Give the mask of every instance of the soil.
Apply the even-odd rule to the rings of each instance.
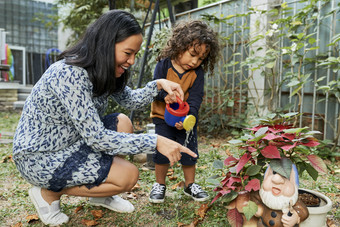
[[[317,197],[309,193],[299,193],[299,199],[308,207],[318,207],[320,204],[320,198]]]

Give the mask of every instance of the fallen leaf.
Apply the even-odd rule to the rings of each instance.
[[[184,224],[185,223],[178,222],[177,225],[177,227],[195,227],[194,223],[193,222],[188,225]]]
[[[40,220],[39,219],[38,215],[34,214],[35,215],[28,215],[26,218],[27,222],[30,223],[34,221]]]
[[[228,156],[232,156],[232,155],[229,149],[226,149],[225,152]]]
[[[128,199],[137,199],[137,194],[136,194],[132,192],[130,192],[127,196]]]
[[[336,225],[334,221],[328,218],[327,217],[327,221],[326,222],[328,227],[336,227]]]
[[[198,216],[202,219],[205,217],[207,212],[209,208],[208,203],[204,203],[206,204],[202,204],[198,210],[197,212]]]
[[[170,181],[178,180],[176,179],[179,177],[176,176],[170,176],[168,177]]]
[[[134,191],[140,189],[141,186],[137,183],[136,184],[131,190],[132,191]]]
[[[103,217],[103,211],[101,210],[91,210],[91,214],[93,215],[96,220]]]
[[[183,188],[184,187],[184,183],[185,182],[181,181],[171,187],[172,190],[174,190],[178,188]]]
[[[173,172],[169,172],[165,175],[170,176],[174,175],[173,174]]]
[[[205,165],[203,166],[196,167],[199,169],[207,169],[209,167]]]
[[[0,163],[4,163],[13,162],[12,155],[7,155],[9,156],[4,156],[0,162]]]
[[[79,211],[83,209],[83,206],[79,206],[75,209],[74,213],[78,213]]]
[[[100,224],[95,220],[88,220],[84,219],[80,222],[84,225],[89,226],[94,226]]]
[[[211,146],[215,148],[219,148],[220,147],[220,143],[216,143],[218,144],[211,144]]]
[[[20,222],[16,223],[17,224],[10,226],[13,227],[22,227],[23,226],[21,222]]]

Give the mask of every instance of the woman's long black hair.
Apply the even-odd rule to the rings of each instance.
[[[87,70],[91,81],[93,84],[93,92],[95,96],[100,96],[104,94],[109,95],[115,92],[120,91],[126,86],[129,78],[129,72],[125,71],[119,78],[116,78],[115,73],[115,44],[120,42],[133,35],[141,34],[142,30],[140,26],[133,15],[125,11],[119,10],[110,10],[88,27],[81,40],[74,46],[66,50],[60,54],[59,59],[65,59],[66,63],[72,65],[81,67]]]

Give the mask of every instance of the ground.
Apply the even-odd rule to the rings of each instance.
[[[123,197],[130,200],[136,208],[132,214],[119,214],[104,208],[88,205],[86,198],[63,196],[61,208],[70,217],[70,221],[66,226],[181,226],[229,226],[226,220],[226,208],[224,202],[218,201],[210,206],[211,199],[206,203],[196,202],[183,194],[181,184],[183,177],[180,166],[175,164],[170,172],[167,182],[167,195],[165,203],[153,205],[148,202],[148,195],[154,181],[154,172],[144,167],[144,163],[133,162],[140,170],[140,179],[132,192],[122,194]],[[11,158],[11,151],[12,147],[11,140],[19,117],[19,113],[0,113],[0,131],[3,135],[0,142],[0,226],[44,226],[36,216],[36,212],[28,197],[28,190],[31,186],[19,174]],[[227,157],[224,145],[229,138],[210,138],[206,136],[200,136],[199,140],[200,160],[197,166],[197,175],[196,182],[203,186],[212,199],[216,194],[213,190],[215,186],[211,185],[208,179],[222,172],[213,168],[213,160],[223,160]],[[316,183],[306,176],[300,179],[302,187],[315,190],[325,194],[333,201],[333,210],[328,214],[329,226],[339,226],[340,221],[340,200],[339,196],[340,186],[339,174],[332,170],[339,168],[339,161],[326,161],[331,170],[328,175],[319,177]],[[133,161],[132,157],[125,157],[129,159]]]

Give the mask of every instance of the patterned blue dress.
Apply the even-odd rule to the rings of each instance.
[[[59,191],[66,187],[81,185],[86,185],[90,188],[103,182],[106,178],[115,154],[122,154],[155,153],[157,137],[152,134],[137,134],[119,133],[114,130],[114,126],[110,130],[110,123],[104,123],[111,119],[103,117],[108,101],[108,96],[93,97],[93,86],[85,69],[79,67],[68,65],[62,60],[53,64],[42,76],[35,86],[27,99],[14,137],[13,148],[13,158],[18,169],[22,175],[29,183],[55,191]],[[117,103],[128,109],[140,109],[151,103],[158,93],[156,81],[151,81],[144,88],[133,90],[126,86],[122,92],[116,93],[111,96]]]

